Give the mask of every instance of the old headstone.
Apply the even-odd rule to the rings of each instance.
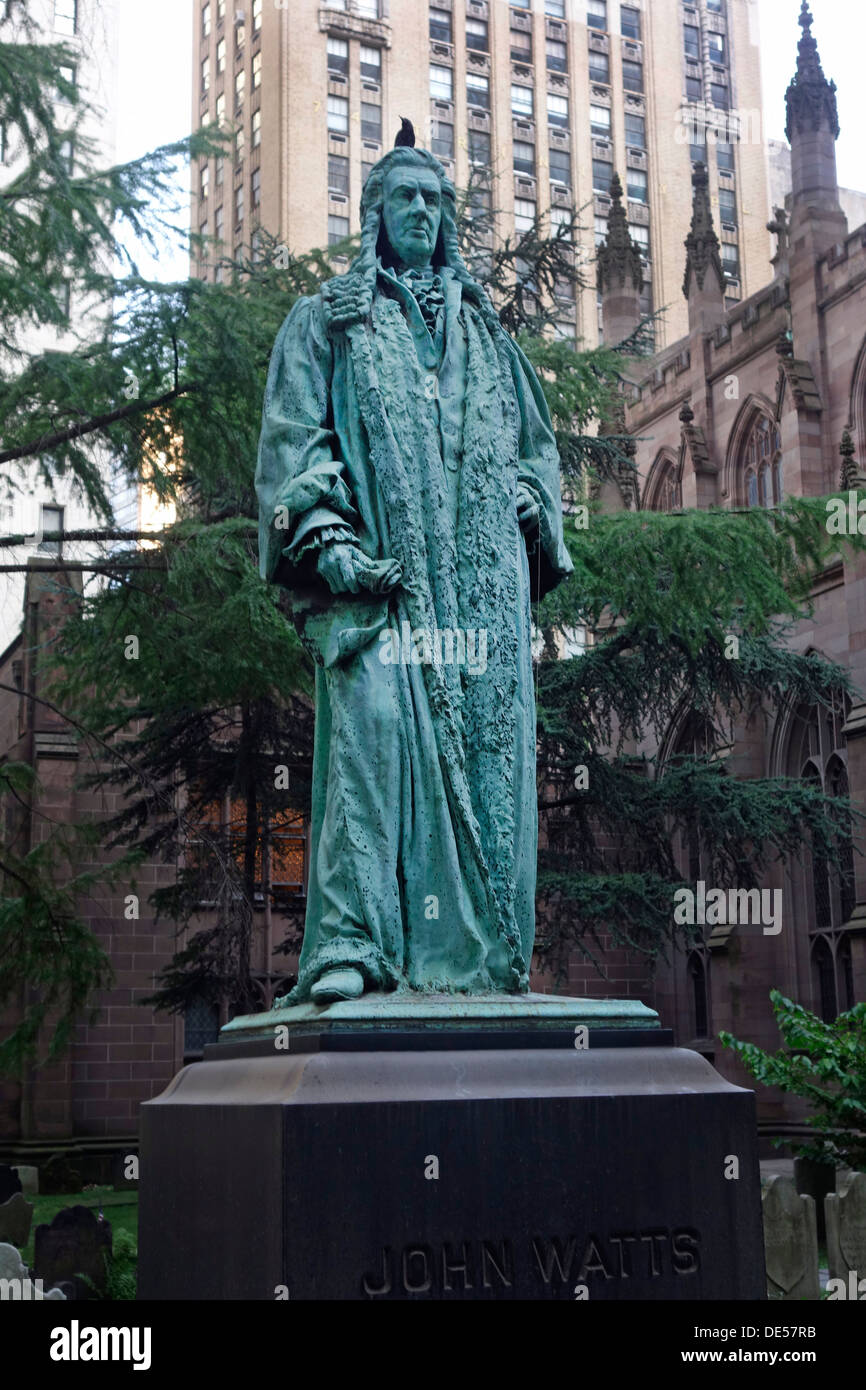
[[[828,1196],[825,1203],[829,1279],[842,1279],[847,1294],[852,1285],[850,1275],[854,1275],[853,1285],[859,1286],[860,1281],[866,1280],[866,1172],[857,1172],[840,1181],[837,1192]]]
[[[27,1301],[47,1299],[56,1300],[65,1300],[65,1295],[62,1290],[56,1288],[43,1293],[42,1281],[31,1279],[29,1270],[24,1264],[18,1250],[12,1245],[0,1243],[0,1301]]]
[[[798,1193],[793,1181],[787,1177],[773,1176],[763,1187],[762,1197],[768,1297],[779,1300],[818,1300],[820,1296],[818,1269],[818,1253],[815,1205],[813,1198]]]
[[[40,1225],[36,1227],[34,1249],[34,1267],[36,1275],[43,1279],[45,1286],[68,1281],[74,1282],[77,1298],[94,1297],[93,1291],[83,1279],[90,1280],[101,1293],[105,1291],[107,1276],[107,1259],[111,1257],[112,1245],[111,1224],[88,1207],[77,1205],[60,1210],[50,1225]]]
[[[813,1159],[798,1157],[794,1160],[794,1181],[798,1194],[812,1196],[815,1202],[818,1241],[824,1243],[826,1236],[824,1217],[824,1203],[827,1195],[834,1192],[836,1188],[836,1170],[833,1164],[819,1162]]]
[[[17,1171],[23,1193],[29,1196],[38,1195],[39,1191],[39,1170],[35,1165],[17,1165]]]
[[[34,1208],[32,1204],[28,1203],[22,1192],[18,1191],[0,1206],[0,1241],[19,1247],[25,1246],[29,1238]]]
[[[9,1198],[22,1191],[22,1184],[17,1169],[8,1165],[0,1164],[0,1204],[5,1203]]]

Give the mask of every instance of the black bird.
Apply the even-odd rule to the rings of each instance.
[[[397,135],[394,143],[394,147],[414,147],[416,143],[416,138],[414,128],[412,122],[406,118],[401,117],[401,128]]]

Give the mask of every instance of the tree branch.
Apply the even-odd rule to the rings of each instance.
[[[197,391],[199,387],[193,382],[183,386],[179,385],[160,396],[146,401],[138,400],[116,410],[90,419],[84,423],[61,430],[24,445],[0,452],[0,464],[12,462],[43,453],[103,429],[112,424],[141,413],[159,408],[184,395]]]

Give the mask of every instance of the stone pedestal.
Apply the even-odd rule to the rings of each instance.
[[[753,1094],[724,1082],[698,1053],[675,1048],[651,1011],[636,1003],[548,998],[396,1001],[392,997],[236,1019],[201,1062],[183,1069],[164,1094],[142,1108],[139,1297],[149,1299],[379,1300],[384,1299],[759,1299],[766,1296]]]

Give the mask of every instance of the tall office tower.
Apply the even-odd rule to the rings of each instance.
[[[560,306],[559,331],[593,345],[601,329],[593,256],[605,234],[613,173],[618,171],[626,196],[629,227],[645,258],[643,310],[668,308],[656,340],[662,346],[688,331],[682,288],[683,243],[691,223],[691,169],[699,160],[709,165],[711,203],[722,243],[729,302],[749,295],[767,281],[770,249],[766,154],[763,136],[756,0],[526,0],[522,5],[490,0],[195,0],[194,124],[207,118],[238,123],[234,157],[202,164],[194,181],[192,226],[232,250],[261,223],[295,252],[325,245],[359,229],[359,199],[368,170],[392,144],[402,115],[412,119],[421,142],[438,155],[459,188],[468,186],[472,165],[493,169],[492,186],[476,195],[496,213],[495,235],[503,238],[529,226],[538,214],[547,228],[578,214],[586,290]],[[201,273],[220,274],[213,253],[200,267]]]
[[[94,109],[81,123],[81,135],[95,144],[99,162],[106,168],[115,162],[118,79],[117,0],[27,0],[27,14],[39,25],[44,41],[64,42],[75,51],[75,63],[67,75]],[[11,497],[0,491],[0,534],[34,536],[32,543],[4,551],[4,559],[11,563],[26,563],[41,551],[59,553],[59,543],[38,541],[41,531],[87,529],[99,521],[70,483],[60,480],[50,489],[34,466],[16,477],[17,487]],[[24,574],[0,574],[0,655],[4,652],[22,626],[25,579]],[[31,334],[24,347],[35,353],[48,349],[69,350],[87,333],[87,306],[71,294],[68,313],[69,329],[64,334],[54,330]],[[0,132],[0,188],[8,183],[23,167],[24,151],[13,124]],[[0,9],[0,36],[4,43],[22,42],[28,37],[20,17],[21,0],[12,0]],[[61,130],[71,124],[72,108],[58,96],[56,104],[56,123]],[[118,509],[119,524],[137,524],[132,515],[138,504],[134,495],[126,506]],[[67,559],[84,559],[88,549],[74,545],[63,550]],[[75,151],[70,138],[67,153],[74,169]]]

